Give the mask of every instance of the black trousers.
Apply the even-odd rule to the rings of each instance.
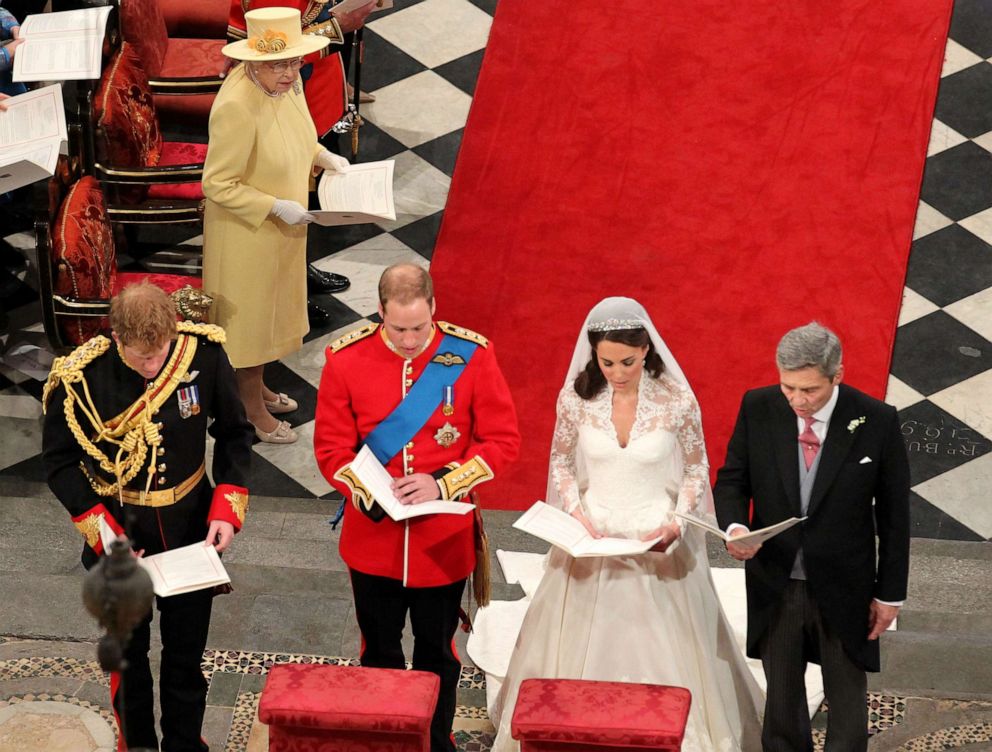
[[[459,621],[459,610],[466,579],[442,586],[422,588],[405,588],[400,580],[370,575],[350,570],[357,618],[363,641],[360,665],[369,667],[403,669],[405,662],[401,641],[408,612],[414,637],[413,668],[434,673],[440,677],[439,696],[431,726],[431,752],[455,752],[451,735],[461,663],[453,649],[453,640]]]
[[[763,752],[812,752],[813,748],[804,679],[807,663],[804,657],[804,645],[818,645],[826,698],[829,705],[825,752],[866,752],[868,739],[867,726],[867,680],[865,672],[849,658],[838,637],[825,627],[816,603],[810,595],[805,581],[791,580],[785,591],[779,611],[773,619],[761,647],[761,656],[768,687],[762,737]]]
[[[162,646],[159,686],[161,714],[162,752],[202,752],[207,749],[200,736],[208,686],[201,667],[209,626],[213,595],[212,588],[185,594],[156,599],[158,608]],[[125,652],[127,666],[112,697],[115,712],[122,727],[122,735],[129,748],[159,749],[154,719],[153,680],[149,664],[150,615],[135,628]]]

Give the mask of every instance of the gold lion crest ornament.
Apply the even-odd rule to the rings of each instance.
[[[460,432],[450,422],[446,422],[435,434],[434,438],[439,445],[446,448],[452,446],[461,436]]]

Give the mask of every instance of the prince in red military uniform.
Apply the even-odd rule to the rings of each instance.
[[[350,568],[358,620],[363,639],[362,666],[404,668],[401,635],[408,611],[414,636],[413,667],[440,675],[441,691],[431,730],[432,752],[455,750],[450,737],[460,665],[452,647],[465,582],[475,565],[473,515],[437,514],[396,522],[386,516],[349,467],[359,448],[367,443],[394,478],[394,494],[404,503],[462,499],[478,485],[493,478],[518,456],[519,436],[514,405],[490,343],[479,334],[442,322],[434,322],[433,285],[426,270],[406,264],[387,268],[379,284],[381,325],[372,324],[345,335],[330,346],[319,390],[314,443],[317,462],[324,475],[347,499],[340,544],[341,556]],[[392,440],[391,448],[383,453],[379,449]]]

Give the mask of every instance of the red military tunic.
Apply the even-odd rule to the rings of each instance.
[[[318,396],[314,442],[317,464],[334,487],[355,504],[346,504],[340,544],[341,555],[349,567],[363,573],[403,580],[409,587],[433,587],[464,579],[473,571],[475,556],[472,515],[429,515],[398,523],[386,517],[376,523],[359,509],[367,493],[348,468],[364,438],[392,412],[433,359],[444,357],[438,349],[445,334],[477,342],[478,346],[453,388],[452,412],[446,415],[441,402],[423,427],[385,467],[395,477],[416,473],[432,474],[438,481],[441,498],[457,500],[504,469],[518,454],[520,440],[515,411],[509,390],[495,358],[492,345],[479,335],[439,321],[424,352],[409,360],[391,350],[379,325],[372,324],[343,336],[328,348]]]

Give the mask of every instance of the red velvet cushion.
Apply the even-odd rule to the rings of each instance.
[[[51,241],[54,292],[60,295],[85,299],[109,300],[115,287],[116,267],[116,254],[111,226],[107,219],[103,194],[97,181],[90,175],[71,186],[56,216]],[[85,317],[60,317],[67,340],[79,345],[106,327],[105,318]]]
[[[166,128],[173,124],[188,126],[198,126],[203,133],[207,133],[210,111],[216,94],[178,95],[155,94],[153,98],[160,122]]]
[[[216,76],[224,69],[225,57],[219,52],[226,43],[226,39],[170,38],[161,67],[157,75],[148,75],[151,79],[162,77],[183,77]]]
[[[280,664],[274,666],[269,673],[259,706],[259,717],[264,724],[291,728],[334,729],[350,732],[427,735],[437,700],[439,677],[428,672],[326,665]]]
[[[139,272],[119,272],[116,276],[116,282],[113,289],[114,296],[127,286],[146,280],[170,294],[188,284],[195,288],[202,289],[202,279],[188,276],[168,274],[159,274]]]
[[[570,743],[592,748],[600,745],[623,748],[680,749],[691,703],[691,693],[685,688],[642,684],[553,679],[528,679],[521,683],[511,725],[512,736],[520,740],[552,742],[563,745]]]
[[[162,150],[162,140],[156,112],[146,76],[141,67],[133,47],[125,42],[104,70],[94,101],[94,117],[103,134],[101,145],[108,164],[118,166],[153,166],[158,163]]]
[[[126,41],[135,46],[143,68],[151,78],[158,76],[164,62],[169,41],[168,40],[166,26],[157,0],[122,0],[120,4],[121,23],[123,36]]]
[[[158,166],[186,164],[202,164],[206,156],[207,144],[165,141],[162,146],[162,152],[158,162]],[[150,187],[148,193],[148,198],[163,199],[200,200],[204,198],[201,181],[176,184],[157,184]]]

